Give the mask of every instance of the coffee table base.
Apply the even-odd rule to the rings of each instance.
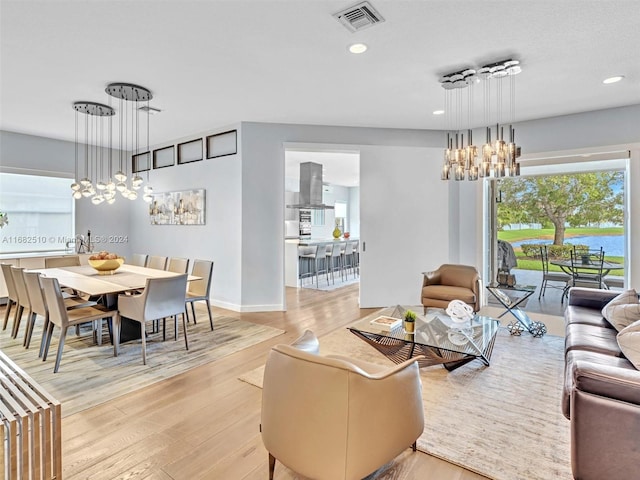
[[[411,341],[405,341],[378,334],[351,329],[351,332],[372,346],[392,361],[397,364],[401,363],[411,358],[421,355],[425,357],[417,361],[420,367],[433,366],[441,363],[448,371],[452,371],[476,359],[481,360],[486,366],[490,366],[490,360],[495,341],[496,335],[493,336],[483,351],[476,354],[454,352],[444,349],[436,347],[417,344]]]

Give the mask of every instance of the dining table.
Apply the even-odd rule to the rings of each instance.
[[[588,262],[584,263],[575,264],[581,271],[586,270],[592,270],[596,272],[602,269],[602,275],[603,277],[609,274],[613,270],[617,270],[624,269],[624,264],[618,263],[617,262],[602,261],[602,268],[598,262],[597,264]],[[550,261],[550,264],[558,266],[566,273],[573,275],[574,263],[569,259],[565,260],[554,260]]]
[[[68,288],[87,295],[109,307],[116,308],[118,294],[141,291],[145,288],[147,279],[173,277],[181,274],[168,271],[131,265],[123,264],[118,269],[107,275],[101,274],[89,265],[37,269],[31,270],[38,272],[45,277],[57,279],[61,287]],[[122,317],[120,333],[120,343],[140,338],[140,324]],[[187,278],[188,282],[202,280],[202,277],[189,274]]]

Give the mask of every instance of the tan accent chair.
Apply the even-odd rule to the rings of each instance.
[[[263,386],[261,428],[263,442],[269,453],[269,480],[273,479],[276,459],[300,475],[318,480],[350,480],[361,479],[387,463],[411,446],[415,452],[417,438],[423,433],[424,417],[419,369],[415,358],[391,367],[377,365],[340,356],[320,356],[289,345],[276,345],[269,354],[265,369]]]
[[[475,312],[479,311],[481,304],[481,298],[482,286],[480,276],[476,268],[472,266],[452,264],[443,264],[437,270],[429,272],[423,272],[423,282],[421,294],[422,303],[425,314],[427,307],[446,308],[450,302],[455,299],[461,300],[471,306]]]

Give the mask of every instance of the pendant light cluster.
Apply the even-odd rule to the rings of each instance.
[[[515,142],[515,130],[512,125],[515,118],[515,75],[521,72],[520,61],[509,59],[486,65],[478,69],[466,69],[443,76],[440,82],[445,91],[445,109],[448,121],[447,144],[444,153],[444,161],[441,177],[444,181],[453,178],[458,181],[467,179],[473,181],[486,177],[520,176],[520,166],[517,160],[520,156],[522,150]],[[480,83],[483,87],[485,138],[485,142],[480,149],[473,143],[474,107],[474,90]],[[492,140],[491,95],[493,86],[495,86],[495,136]],[[503,118],[506,113],[508,123],[507,130],[508,140],[505,140]],[[466,143],[462,124],[466,102]],[[509,79],[508,88],[504,88],[503,82],[505,78]],[[466,96],[461,92],[466,91]]]
[[[105,91],[109,96],[109,105],[94,102],[80,101],[72,104],[76,113],[75,130],[75,179],[71,186],[73,199],[90,198],[93,204],[98,205],[102,203],[114,204],[118,191],[125,199],[134,200],[138,199],[138,190],[143,189],[143,199],[150,204],[153,188],[147,184],[143,187],[144,179],[133,172],[132,163],[126,159],[129,153],[137,156],[144,151],[141,147],[140,109],[138,103],[145,102],[148,111],[152,94],[147,88],[127,83],[113,83],[108,85]],[[116,133],[113,129],[113,121],[116,111],[111,104],[112,97],[118,100],[119,120]],[[144,152],[149,152],[149,115],[145,114],[146,120],[146,129],[144,141],[145,148]],[[83,129],[79,118],[80,113],[85,114]],[[114,145],[114,134],[118,144]],[[85,135],[80,139],[82,129]],[[118,146],[115,153],[113,146]]]

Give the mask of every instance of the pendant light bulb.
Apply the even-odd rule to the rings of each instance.
[[[145,194],[151,194],[153,191],[153,187],[149,185],[145,185],[147,186],[144,186],[143,190]]]
[[[77,200],[78,199],[82,198],[82,192],[80,190],[76,190],[72,193],[72,197]]]
[[[86,178],[84,178],[80,180],[80,184],[84,187],[89,187],[87,186],[91,185],[91,180],[85,177]]]
[[[103,182],[101,181],[96,184],[96,189],[99,190],[105,190],[106,188],[106,184]]]
[[[153,199],[153,196],[151,194],[147,193],[144,195],[143,196],[143,200],[147,203],[151,203]]]
[[[114,176],[115,179],[119,181],[117,182],[122,182],[126,181],[127,177],[126,174],[121,171],[118,171]]]
[[[118,182],[115,186],[117,190],[121,192],[121,193],[128,189],[125,183],[123,182]]]
[[[136,200],[138,196],[137,192],[135,191],[129,191],[128,195],[128,199],[131,200]]]
[[[74,181],[71,185],[70,187],[74,192],[79,190],[81,189],[81,185],[78,183]]]

